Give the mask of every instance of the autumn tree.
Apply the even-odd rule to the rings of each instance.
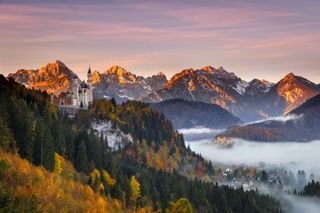
[[[130,198],[132,205],[135,206],[136,204],[137,199],[140,197],[140,184],[138,180],[137,180],[135,176],[132,176],[130,182],[131,195]]]
[[[54,153],[54,172],[57,174],[61,174],[65,167],[65,159],[57,153]]]
[[[182,198],[180,199],[173,204],[172,205],[170,209],[165,212],[170,213],[168,212],[172,213],[192,213],[193,211],[193,210],[190,203],[189,202],[186,198]]]

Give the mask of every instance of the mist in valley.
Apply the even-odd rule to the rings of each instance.
[[[248,166],[252,166],[265,169],[276,170],[285,170],[292,173],[296,176],[298,171],[304,170],[306,179],[304,183],[299,187],[298,191],[302,189],[305,183],[310,180],[310,174],[316,180],[318,180],[320,176],[320,165],[319,167],[320,157],[319,153],[320,149],[320,140],[309,142],[272,142],[256,142],[239,139],[235,139],[232,148],[222,148],[216,145],[213,141],[215,136],[223,132],[225,130],[218,130],[201,127],[196,127],[191,129],[182,129],[178,131],[183,133],[186,143],[193,151],[202,155],[205,159],[210,160],[215,164],[245,167]],[[286,211],[295,213],[306,212],[320,212],[320,200],[315,198],[298,196],[285,193],[285,190],[280,191],[276,190],[268,185],[255,185],[261,193],[268,193],[277,198],[281,203]],[[285,121],[295,119],[299,119],[299,117],[291,117],[286,119],[278,118],[278,120]]]
[[[234,144],[232,148],[228,149],[222,149],[214,144],[211,139],[204,139],[197,141],[186,141],[187,145],[189,145],[191,149],[200,154],[204,157],[214,162],[220,162],[226,164],[244,164],[249,166],[253,166],[261,164],[271,167],[283,167],[296,173],[299,170],[303,170],[307,173],[311,174],[320,175],[319,166],[320,157],[319,153],[320,149],[320,140],[307,143],[287,142],[278,142],[268,143],[247,141],[239,139],[234,140]]]

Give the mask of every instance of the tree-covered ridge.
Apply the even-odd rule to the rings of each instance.
[[[301,195],[308,196],[314,196],[320,198],[320,183],[319,181],[315,181],[313,179],[311,182],[306,185],[305,186],[302,192],[301,191]]]
[[[162,169],[169,172],[170,171],[177,170],[183,174],[199,177],[205,177],[206,180],[210,180],[210,178],[214,178],[214,170],[211,162],[205,161],[201,156],[196,154],[186,147],[184,141],[183,136],[174,129],[171,122],[165,118],[163,114],[151,109],[147,104],[135,101],[129,101],[120,105],[116,105],[114,101],[99,100],[94,102],[90,107],[89,112],[85,111],[80,112],[76,120],[81,117],[81,121],[76,123],[86,123],[84,117],[89,117],[90,123],[97,119],[102,120],[109,120],[113,121],[114,126],[121,129],[123,132],[128,133],[133,136],[134,142],[124,147],[123,152],[126,156],[147,166],[156,168],[157,170]],[[83,115],[87,112],[89,115],[85,116]]]
[[[50,104],[48,94],[41,92],[27,89],[23,86],[0,76],[0,117],[1,147],[6,150],[17,151],[20,156],[36,165],[42,166],[49,170],[63,175],[64,162],[70,161],[82,178],[73,178],[81,183],[90,185],[93,190],[103,196],[115,198],[126,208],[134,209],[145,207],[150,207],[154,210],[162,210],[174,208],[170,203],[184,197],[190,201],[192,208],[195,212],[276,212],[280,211],[279,203],[268,196],[259,195],[254,192],[245,192],[241,189],[235,190],[228,187],[219,186],[208,181],[197,180],[198,174],[210,175],[211,165],[185,147],[182,135],[174,131],[170,122],[165,119],[163,115],[150,109],[147,105],[139,102],[128,102],[119,106],[113,101],[98,101],[93,104],[89,111],[79,111],[75,118],[71,119],[59,113],[56,107]],[[113,121],[114,127],[132,135],[135,143],[130,144],[119,150],[114,151],[108,148],[108,143],[91,128],[91,123],[96,119]],[[181,173],[188,174],[194,171],[194,177],[192,181]],[[43,184],[42,188],[47,185]]]

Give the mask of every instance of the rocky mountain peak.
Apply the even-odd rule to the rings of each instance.
[[[184,78],[189,75],[195,75],[195,70],[191,68],[187,69],[185,69],[180,72],[176,74],[169,80],[165,86],[165,87],[169,89],[170,88],[172,87],[177,80]]]
[[[117,65],[114,65],[112,66],[105,71],[106,74],[113,73],[115,73],[119,75],[127,74],[128,72],[123,68]]]
[[[47,64],[43,66],[38,69],[21,69],[16,72],[7,76],[9,77],[13,77],[16,81],[25,85],[32,88],[37,89],[44,91],[45,89],[49,93],[53,93],[57,95],[63,92],[67,91],[70,85],[71,79],[75,77],[77,78],[79,77],[62,62],[58,60]]]
[[[104,72],[107,76],[118,80],[121,84],[132,83],[136,82],[137,78],[137,76],[128,71],[121,67],[116,65],[114,65],[112,66]]]
[[[166,75],[162,72],[158,72],[155,76],[165,77],[166,79]]]
[[[285,111],[285,113],[286,113],[301,105],[304,102],[314,96],[318,94],[320,91],[316,84],[315,84],[308,80],[302,77],[294,75],[293,73],[289,73],[281,80],[280,80],[276,86],[276,89],[279,95],[283,97],[288,104],[288,106]]]
[[[93,84],[98,83],[101,81],[101,75],[98,71],[94,71],[92,74],[92,82]]]
[[[117,102],[122,102],[128,100],[140,100],[144,97],[150,93],[155,91],[161,89],[167,81],[166,76],[162,73],[145,78],[142,76],[137,76],[130,72],[119,66],[113,65],[103,73],[95,72],[93,74],[93,78],[94,88],[93,92],[94,98],[105,98],[109,99],[113,97],[115,98]]]
[[[254,79],[251,81],[250,81],[246,89],[245,94],[246,95],[252,96],[257,94],[260,93],[264,93],[270,90],[270,89],[273,85],[273,84],[269,82],[264,80]]]
[[[293,73],[291,72],[289,73],[282,79],[286,80],[295,78],[297,76]]]
[[[209,72],[210,73],[216,72],[215,71],[216,69],[214,67],[210,66],[206,66],[200,69],[200,70]]]

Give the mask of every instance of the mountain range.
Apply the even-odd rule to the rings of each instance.
[[[284,117],[267,120],[246,125],[242,126],[232,127],[222,134],[228,137],[242,138],[246,140],[257,141],[262,141],[266,142],[273,141],[285,141],[302,142],[306,142],[319,139],[320,137],[319,127],[320,125],[320,94],[310,99],[303,104],[297,108],[290,112]]]
[[[114,97],[117,102],[123,102],[127,100],[142,100],[149,103],[155,103],[173,99],[181,99],[218,105],[238,117],[245,122],[249,122],[286,114],[301,105],[307,100],[320,93],[320,86],[302,77],[289,73],[276,84],[264,80],[254,79],[248,82],[221,67],[216,68],[208,66],[198,69],[186,69],[176,74],[168,81],[165,75],[161,73],[146,78],[132,73],[119,66],[112,66],[103,72],[93,71],[93,95],[95,99],[105,98],[108,99]],[[50,93],[58,94],[67,90],[70,85],[71,79],[78,76],[60,61],[56,61],[36,70],[30,70],[22,69],[8,76],[29,87],[42,90],[46,90]]]
[[[249,82],[244,81],[233,73],[228,72],[221,67],[216,69],[212,67],[205,67],[198,70],[189,69],[181,72],[173,76],[164,87],[164,88],[148,95],[144,100],[148,102],[157,102],[169,99],[181,98],[186,100],[203,102],[216,104],[226,109],[237,116],[243,121],[248,122],[285,114],[297,107],[307,100],[320,92],[320,88],[315,84],[308,80],[302,77],[296,76],[292,73],[288,74],[276,84],[271,83],[264,80],[255,79]]]
[[[75,77],[78,78],[77,74],[71,70],[64,64],[61,61],[57,60],[55,62],[49,63],[45,66],[41,67],[38,69],[19,69],[16,73],[10,74],[7,76],[14,78],[17,82],[21,83],[30,88],[33,88],[37,90],[47,91],[48,93],[52,93],[58,95],[63,92],[66,92],[69,88],[71,84],[71,80]]]
[[[93,72],[93,87],[94,85],[93,95],[95,99],[105,98],[109,99],[114,97],[117,102],[123,102],[127,100],[140,100],[144,97],[151,93],[160,89],[164,86],[167,81],[166,76],[161,72],[157,74],[150,77],[145,78],[141,76],[137,76],[119,66],[112,66],[103,73],[99,73],[98,71]]]

